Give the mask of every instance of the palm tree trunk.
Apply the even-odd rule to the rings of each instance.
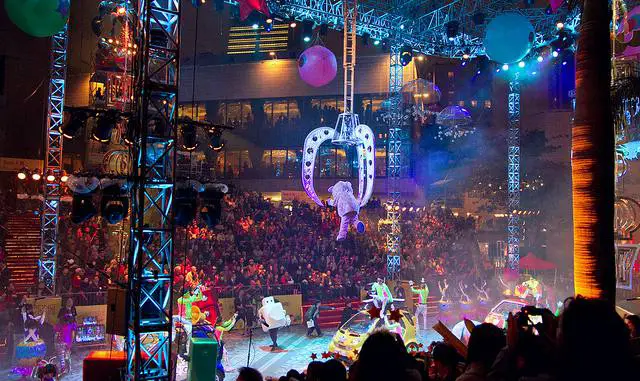
[[[609,25],[611,20],[608,0],[584,0],[580,34],[576,59],[576,102],[575,121],[572,130],[572,182],[574,238],[574,285],[576,295],[594,298],[603,298],[613,303],[615,299],[614,210],[614,133],[610,98],[611,54]]]

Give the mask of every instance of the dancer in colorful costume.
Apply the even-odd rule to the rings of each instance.
[[[194,292],[188,291],[184,293],[182,297],[178,298],[177,303],[178,301],[179,309],[178,307],[179,314],[173,316],[174,326],[174,338],[175,336],[175,323],[179,322],[182,324],[184,332],[185,332],[189,338],[191,336],[193,323],[192,318],[192,313],[193,303],[200,301],[205,301],[208,299],[202,293],[198,287]]]
[[[327,190],[332,194],[332,198],[327,201],[328,205],[336,207],[338,214],[341,217],[340,228],[337,238],[337,242],[346,239],[350,225],[356,229],[358,233],[364,233],[365,229],[365,225],[358,217],[360,206],[354,195],[351,183],[344,181],[339,181]]]
[[[21,313],[24,325],[24,340],[17,344],[16,347],[15,357],[18,365],[20,367],[30,368],[36,366],[41,359],[45,356],[47,349],[46,345],[43,340],[39,337],[38,331],[44,322],[46,311],[44,311],[41,315],[35,316],[32,304],[24,304],[21,309]]]
[[[418,320],[421,315],[422,317],[423,325],[423,329],[427,329],[427,302],[429,293],[429,289],[423,277],[421,280],[421,286],[417,289],[413,287],[414,283],[411,280],[409,283],[412,293],[418,295],[418,303],[416,306],[414,314]]]
[[[77,327],[76,316],[78,315],[72,298],[68,298],[66,301],[64,306],[58,311],[58,323],[56,327],[56,330],[59,336],[61,342],[65,345],[66,349],[70,352],[72,348]]]

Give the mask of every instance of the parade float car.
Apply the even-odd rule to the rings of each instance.
[[[350,362],[356,358],[364,342],[374,330],[386,327],[384,319],[376,318],[372,318],[367,310],[361,310],[341,326],[334,336],[328,347],[328,351],[334,354],[338,354],[343,361]],[[402,337],[405,344],[408,347],[417,345],[416,334],[416,319],[411,313],[404,309],[400,309],[401,316],[399,322],[402,329]],[[386,315],[389,316],[389,310]]]
[[[508,299],[503,299],[497,304],[491,310],[487,315],[484,320],[484,322],[493,324],[502,329],[506,327],[505,323],[507,319],[510,312],[514,314],[520,311],[523,306],[524,308],[527,304],[524,300]]]

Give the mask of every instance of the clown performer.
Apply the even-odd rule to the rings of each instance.
[[[389,304],[392,310],[395,310],[393,303],[394,300],[390,290],[386,284],[381,277],[378,277],[376,281],[372,285],[371,294],[373,303],[375,307],[380,309],[380,317],[382,318],[385,313],[387,304]]]
[[[418,303],[416,306],[414,314],[418,320],[420,316],[422,316],[423,326],[424,329],[427,329],[427,302],[429,293],[429,289],[423,277],[420,284],[420,288],[417,289],[413,287],[414,284],[412,280],[409,283],[412,293],[418,295]]]
[[[354,227],[358,233],[364,233],[365,229],[365,225],[358,217],[360,206],[354,195],[351,183],[344,181],[340,181],[328,188],[328,192],[333,196],[327,201],[328,205],[336,207],[338,214],[341,218],[340,229],[337,237],[337,241],[343,241],[347,236],[350,225]]]

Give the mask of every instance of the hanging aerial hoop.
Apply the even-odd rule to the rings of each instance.
[[[302,183],[306,193],[318,206],[325,206],[314,190],[314,174],[315,162],[320,146],[326,141],[330,139],[332,144],[346,148],[355,147],[358,154],[359,172],[358,202],[362,207],[367,203],[373,193],[375,151],[374,134],[370,127],[359,123],[359,117],[353,111],[355,65],[356,61],[356,38],[357,0],[343,0],[344,31],[343,40],[344,102],[344,112],[339,115],[335,128],[325,127],[316,128],[309,133],[305,139],[303,152]]]

